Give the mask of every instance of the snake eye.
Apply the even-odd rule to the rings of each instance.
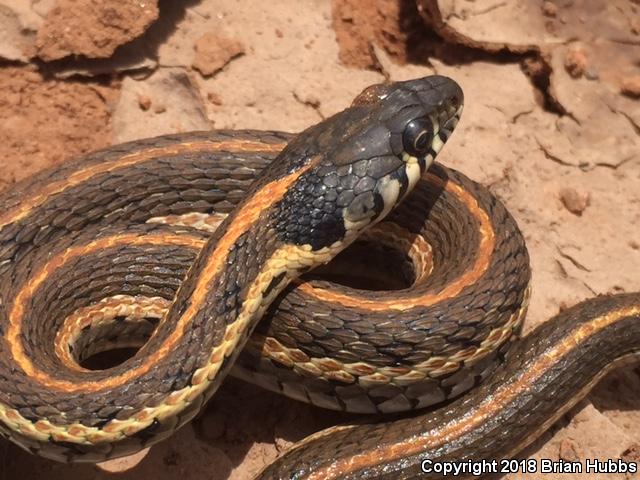
[[[433,127],[431,121],[427,118],[417,118],[408,123],[403,133],[403,143],[405,151],[410,155],[418,157],[418,156],[422,156],[428,152],[431,146],[433,135]]]

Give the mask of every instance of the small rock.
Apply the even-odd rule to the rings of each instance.
[[[621,455],[621,459],[629,462],[633,462],[637,463],[640,462],[640,444],[633,444],[625,450]]]
[[[607,294],[616,294],[625,293],[625,288],[619,285],[613,285],[607,292]]]
[[[585,77],[589,80],[595,81],[600,79],[598,72],[594,69],[590,67],[590,68],[587,69],[585,73]]]
[[[209,92],[207,95],[207,99],[213,104],[219,106],[223,104],[222,99],[217,93],[213,92]]]
[[[577,448],[572,440],[568,439],[563,439],[560,444],[559,449],[559,458],[566,461],[575,461],[579,460],[579,456],[577,450]]]
[[[629,244],[630,248],[634,250],[640,250],[640,243],[634,240],[630,240],[628,244]]]
[[[561,190],[559,195],[562,203],[567,210],[576,215],[581,216],[584,211],[590,204],[590,198],[589,194],[584,194],[578,193],[575,189],[567,187]]]
[[[210,76],[219,71],[233,59],[245,53],[245,49],[242,43],[236,40],[232,39],[213,33],[206,33],[196,41],[195,47],[195,57],[192,66],[204,76]]]
[[[163,104],[157,104],[154,109],[154,113],[159,114],[166,112],[167,109],[165,105]]]
[[[531,57],[523,59],[523,68],[526,74],[530,77],[534,78],[539,77],[546,74],[547,65],[541,58],[537,57]]]
[[[151,106],[152,102],[150,97],[145,95],[140,94],[138,97],[138,104],[140,108],[144,111],[148,111]]]
[[[313,92],[308,92],[297,90],[294,93],[294,97],[300,102],[313,108],[317,108],[321,105],[321,101],[319,97]]]
[[[288,440],[281,438],[277,437],[273,440],[275,441],[275,446],[278,452],[283,452],[290,448],[293,443],[289,440]]]
[[[545,1],[542,6],[542,10],[544,15],[550,17],[554,17],[557,15],[558,9],[557,5],[554,3],[550,1]]]
[[[583,50],[579,48],[568,51],[565,60],[564,64],[565,68],[570,75],[574,78],[580,78],[585,72],[587,70],[588,64],[587,56]]]
[[[624,77],[621,83],[621,92],[626,95],[630,97],[636,98],[640,98],[640,75],[633,75],[635,76]]]

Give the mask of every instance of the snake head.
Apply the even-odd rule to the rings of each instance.
[[[363,229],[381,220],[411,191],[450,136],[459,119],[463,104],[463,92],[456,82],[446,77],[431,76],[420,79],[372,86],[364,90],[354,101],[352,106],[301,133],[288,145],[283,154],[295,158],[313,159],[314,166],[299,179],[285,199],[288,220],[297,219],[296,225],[288,224],[283,240],[299,244],[309,243],[314,249],[330,246],[336,242],[350,243]]]

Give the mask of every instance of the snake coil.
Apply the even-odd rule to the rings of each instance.
[[[333,428],[306,439],[261,473],[261,479],[414,478],[421,475],[420,461],[506,458],[523,448],[569,408],[608,370],[638,357],[640,349],[640,295],[634,294],[592,299],[562,313],[522,340],[517,339],[527,306],[530,275],[526,246],[514,220],[496,197],[461,174],[432,162],[457,125],[464,99],[460,87],[448,78],[436,76],[367,88],[349,108],[295,136],[278,132],[220,131],[167,136],[115,146],[38,175],[3,194],[0,225],[0,433],[30,452],[61,461],[98,461],[125,455],[164,439],[198,413],[229,372],[265,387],[322,407],[360,413],[404,412],[431,406],[473,391],[439,410],[402,420]],[[95,363],[100,355],[115,350],[129,351],[119,362]]]

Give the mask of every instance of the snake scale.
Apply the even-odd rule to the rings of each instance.
[[[325,408],[362,413],[408,412],[444,403],[444,407],[402,419],[335,427],[303,440],[261,473],[260,479],[430,478],[419,470],[422,459],[458,461],[506,458],[520,451],[580,399],[609,369],[638,359],[640,348],[640,295],[630,294],[595,298],[566,310],[521,340],[518,336],[529,298],[530,263],[522,235],[504,205],[480,185],[433,161],[459,121],[464,94],[453,79],[434,77],[372,86],[359,95],[349,108],[296,135],[278,132],[220,131],[171,135],[114,146],[42,173],[3,192],[0,219],[0,434],[33,453],[61,461],[100,461],[132,453],[165,438],[198,414],[228,372],[264,387]],[[114,362],[112,352],[127,353]]]

